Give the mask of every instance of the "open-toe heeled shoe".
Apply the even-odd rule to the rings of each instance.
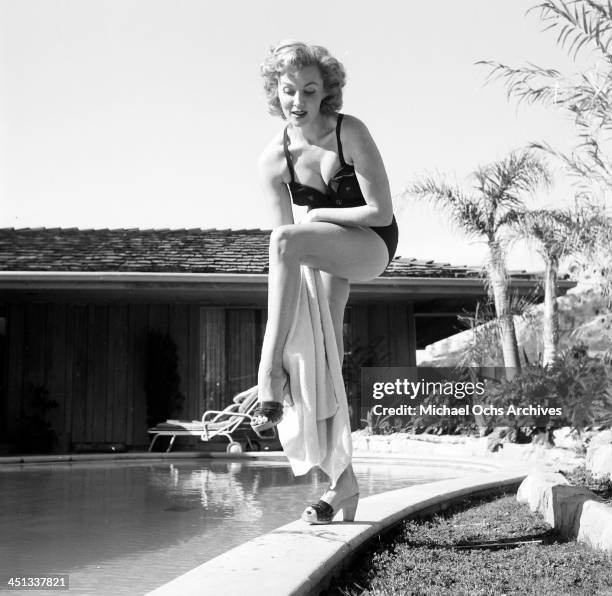
[[[354,521],[359,498],[359,493],[346,498],[339,503],[338,507],[335,512],[333,507],[326,502],[321,500],[317,503],[307,507],[302,514],[301,519],[311,524],[327,524],[331,523],[337,512],[342,510],[343,514],[343,521],[348,522]]]
[[[254,432],[261,438],[267,438],[267,435],[261,435],[265,431],[271,429],[277,425],[282,420],[283,412],[283,403],[272,401],[262,401],[254,410],[250,424]]]

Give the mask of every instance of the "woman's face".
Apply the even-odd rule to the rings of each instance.
[[[286,119],[292,124],[300,127],[312,122],[319,116],[321,103],[325,96],[325,90],[318,66],[307,66],[295,71],[286,72],[279,77],[278,92],[281,108]]]

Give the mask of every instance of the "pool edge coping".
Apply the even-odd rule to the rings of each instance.
[[[533,468],[532,464],[522,461],[461,455],[457,457],[393,453],[355,452],[353,458],[356,463],[434,463],[455,465],[468,473],[461,478],[438,481],[377,494],[360,500],[360,511],[379,518],[359,530],[359,519],[354,523],[310,526],[299,520],[287,524],[227,551],[148,592],[150,596],[202,594],[217,589],[228,595],[244,596],[245,590],[254,595],[284,594],[298,596],[316,594],[330,578],[342,568],[350,558],[370,540],[406,518],[424,512],[442,509],[450,502],[469,495],[491,492],[517,487]],[[190,459],[264,461],[281,461],[289,465],[283,451],[235,453],[194,451],[163,453],[134,452],[126,453],[0,456],[0,470],[39,464],[58,464],[86,462],[155,461]],[[300,569],[281,580],[288,584],[285,589],[273,583],[277,578],[279,567],[284,569],[289,560],[295,568],[295,560],[300,560]],[[253,579],[245,572],[244,562],[248,557],[259,577]],[[286,564],[277,562],[279,552],[291,553]],[[397,500],[399,494],[403,495],[401,505],[396,504],[390,511],[388,500]],[[339,536],[330,538],[329,528],[341,531]],[[238,579],[236,585],[228,585],[228,574]],[[218,564],[220,559],[224,566],[215,574],[213,566]],[[200,574],[209,582],[218,581],[216,585],[206,585]],[[313,553],[318,553],[314,561],[307,559]],[[321,548],[321,537],[326,548]]]
[[[186,451],[185,452],[155,453],[143,452],[91,454],[35,455],[13,456],[0,456],[0,471],[14,467],[44,464],[57,464],[99,462],[159,461],[189,459],[210,459],[240,461],[240,460],[251,461],[264,460],[280,462],[290,465],[283,451],[255,452],[237,453]],[[431,455],[392,453],[357,452],[353,454],[353,461],[364,463],[369,462],[396,463],[417,461],[447,463],[454,464],[475,471],[496,471],[502,468],[506,468],[511,461],[495,459],[488,457],[479,457],[461,454],[456,457],[450,457],[446,455]]]
[[[386,531],[407,517],[443,508],[453,501],[466,496],[516,488],[528,474],[528,466],[517,462],[510,464],[504,461],[505,472],[480,472],[452,480],[443,480],[385,492],[362,499],[359,504],[357,519],[354,523],[336,523],[320,526],[311,526],[299,520],[287,524],[227,551],[149,592],[147,596],[191,595],[221,592],[228,596],[242,596],[246,593],[264,596],[274,595],[304,596],[318,593],[335,573],[360,549],[372,538]],[[281,572],[289,566],[294,569],[289,576]]]

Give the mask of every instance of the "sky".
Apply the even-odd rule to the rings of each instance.
[[[0,227],[161,228],[270,228],[271,219],[259,192],[256,161],[263,148],[283,125],[282,119],[268,116],[258,69],[269,47],[282,39],[296,39],[325,46],[344,63],[348,76],[343,111],[364,120],[381,152],[390,182],[400,229],[399,256],[475,265],[483,263],[485,247],[461,236],[434,207],[402,198],[403,189],[427,173],[439,173],[470,190],[469,172],[533,141],[545,140],[562,149],[570,148],[572,125],[553,109],[510,102],[500,82],[485,83],[488,68],[474,64],[479,60],[494,60],[517,66],[530,62],[571,72],[574,67],[534,12],[525,14],[537,2],[529,0],[446,0],[434,3],[388,0],[309,0],[305,2],[230,0],[224,2],[196,0],[0,0]],[[535,206],[559,204],[567,201],[570,191],[561,180],[551,190],[539,193],[529,204]],[[543,266],[537,257],[523,246],[508,254],[510,268],[534,270]]]

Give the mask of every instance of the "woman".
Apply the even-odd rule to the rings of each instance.
[[[301,264],[320,270],[329,304],[341,363],[343,355],[343,316],[349,293],[349,282],[370,280],[380,275],[394,256],[397,244],[397,225],[394,218],[388,180],[380,154],[365,125],[353,116],[339,114],[345,77],[344,67],[323,47],[290,41],[282,43],[272,49],[261,68],[270,114],[281,116],[288,123],[265,149],[260,160],[260,178],[263,192],[273,211],[274,225],[270,240],[269,259],[268,318],[258,375],[259,404],[251,424],[258,433],[275,426],[282,418],[283,389],[288,379],[282,364],[283,350],[299,293]],[[350,464],[316,505],[307,508],[301,518],[311,523],[329,523],[337,511],[343,510],[345,520],[353,520],[358,498],[358,484]],[[306,215],[297,225],[294,221],[291,202],[308,207]]]

